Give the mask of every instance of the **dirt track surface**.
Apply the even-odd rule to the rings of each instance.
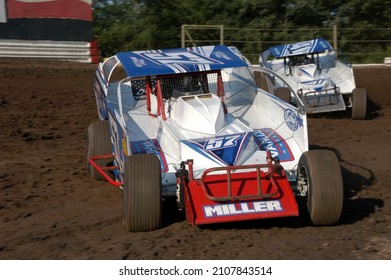
[[[345,191],[343,215],[338,225],[327,227],[314,227],[303,224],[296,218],[265,220],[199,227],[192,226],[172,208],[165,206],[163,214],[167,217],[163,229],[145,233],[126,233],[122,224],[122,191],[106,183],[94,181],[86,172],[85,147],[87,127],[97,116],[92,84],[96,66],[62,62],[45,62],[0,60],[0,231],[0,259],[345,259],[391,259],[391,177],[390,173],[391,157],[391,67],[354,68],[358,87],[366,87],[370,100],[368,121],[354,121],[347,117],[345,112],[329,116],[318,116],[309,118],[309,137],[311,148],[330,149],[338,155],[343,174]]]

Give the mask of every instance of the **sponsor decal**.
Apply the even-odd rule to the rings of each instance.
[[[130,58],[135,66],[138,67],[144,67],[146,64],[144,60],[145,59],[141,59],[134,57],[130,57]]]
[[[182,142],[187,145],[191,148],[197,152],[214,161],[219,164],[233,166],[243,150],[246,146],[250,138],[251,134],[249,133],[240,133],[242,134],[227,135],[210,138],[206,140],[194,139],[196,140],[186,140]]]
[[[292,44],[287,45],[286,52],[290,54],[300,54],[304,52],[310,52],[311,49],[313,45],[314,41],[303,41],[305,42],[300,42]]]
[[[270,128],[262,128],[264,129],[254,130],[255,140],[262,151],[270,151],[273,158],[278,157],[281,162],[294,160],[294,157],[290,148],[283,138],[276,132]]]
[[[219,51],[217,51],[216,50],[215,55],[217,58],[222,58],[226,60],[231,60],[231,59],[228,55],[223,52]]]
[[[123,135],[122,140],[122,151],[125,156],[128,156],[128,154],[129,156],[127,143],[125,135]]]
[[[141,55],[146,58],[158,64],[166,65],[169,64],[192,64],[190,65],[197,64],[222,64],[218,61],[201,55],[193,52],[177,52],[173,53],[153,52],[143,53]]]
[[[318,38],[320,39],[316,39],[308,41],[299,42],[291,44],[282,45],[276,46],[270,48],[271,52],[277,57],[289,56],[296,55],[311,53],[317,52],[321,52],[327,50],[332,50],[332,48],[329,43],[322,38]]]
[[[274,103],[284,111],[284,118],[286,125],[287,123],[288,128],[292,130],[292,131],[296,131],[299,127],[303,127],[303,120],[300,116],[298,112],[290,108],[283,107],[280,103],[280,102],[273,101]],[[277,97],[273,97],[277,100],[279,99]]]
[[[287,124],[288,128],[292,130],[292,131],[296,131],[298,128],[303,126],[303,119],[301,119],[300,115],[291,109],[288,108],[284,110],[284,115],[285,123]]]
[[[268,201],[258,201],[237,203],[221,204],[211,205],[207,205],[203,206],[204,214],[205,218],[210,218],[222,216],[228,216],[248,214],[253,214],[269,212],[278,212],[284,210],[279,200],[270,200]]]
[[[234,147],[236,146],[238,142],[237,140],[243,137],[243,134],[239,135],[231,135],[209,139],[204,143],[204,149],[207,150],[214,150],[224,148]]]
[[[157,140],[155,139],[148,139],[146,140],[136,141],[130,142],[130,149],[133,155],[134,154],[155,154],[159,159],[161,164],[161,168],[163,172],[167,172],[168,168],[166,160],[163,152]]]

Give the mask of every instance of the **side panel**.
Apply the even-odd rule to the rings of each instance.
[[[161,166],[162,173],[163,172],[167,172],[168,170],[167,162],[164,154],[157,139],[145,139],[147,140],[136,141],[132,141],[131,140],[129,149],[131,152],[131,154],[152,154],[156,155],[159,159]]]
[[[99,118],[101,120],[103,120],[108,119],[107,106],[107,101],[106,96],[104,90],[104,81],[103,83],[99,70],[99,68],[96,72],[96,76],[94,80],[94,90]]]
[[[113,113],[110,109],[108,112],[108,116],[110,127],[111,141],[113,145],[114,161],[114,165],[120,167],[120,172],[115,172],[115,176],[116,176],[118,180],[123,181],[123,176],[125,168],[125,159],[128,154],[127,144],[126,140],[126,136],[124,132],[124,128],[120,125],[118,121],[118,117],[115,111]]]
[[[294,139],[300,150],[300,151],[291,150],[293,153],[299,155],[303,152],[308,150],[308,144],[306,114],[300,113],[299,109],[291,105],[272,95],[259,90],[255,99],[254,104],[262,112],[264,117],[268,117],[274,124],[270,128],[279,134],[284,140]]]
[[[276,132],[272,129],[268,128],[262,128],[254,131],[255,140],[259,147],[263,151],[270,151],[273,158],[278,157],[281,162],[290,161],[296,160],[289,146],[286,142],[284,138],[283,138]]]
[[[352,93],[353,89],[356,87],[355,82],[353,69],[347,65],[339,61],[336,62],[336,67],[331,69],[330,68],[329,74],[334,83],[340,88],[342,94],[348,94]]]
[[[113,171],[118,181],[123,181],[123,175],[125,157],[128,155],[128,148],[125,132],[124,134],[125,128],[119,122],[120,118],[118,113],[116,109],[111,106],[107,97],[108,90],[106,81],[104,77],[104,74],[101,68],[102,64],[101,63],[96,71],[96,75],[94,81],[94,90],[99,118],[101,120],[109,120],[110,133],[112,145],[112,151],[115,157],[114,161],[114,165],[119,167],[121,171],[115,170]]]

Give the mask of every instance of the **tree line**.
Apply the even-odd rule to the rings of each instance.
[[[224,33],[225,40],[234,42],[237,47],[244,53],[258,53],[269,47],[265,42],[293,42],[312,39],[318,37],[324,37],[330,41],[332,37],[330,31],[334,25],[338,26],[338,48],[347,53],[355,53],[352,62],[382,62],[385,55],[391,56],[391,0],[348,0],[344,1],[330,0],[161,0],[135,0],[131,1],[121,0],[93,0],[93,23],[94,33],[98,40],[101,56],[106,57],[114,54],[119,51],[172,48],[180,47],[181,41],[181,25],[186,24],[213,25],[223,25],[228,31]],[[207,32],[203,31],[202,36],[205,40],[214,40],[218,39],[216,32]],[[248,31],[241,33],[240,29]]]

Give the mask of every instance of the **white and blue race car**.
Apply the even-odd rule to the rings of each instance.
[[[351,114],[353,119],[364,119],[366,115],[367,99],[366,89],[360,88],[356,88],[353,71],[351,64],[340,59],[338,54],[326,40],[322,38],[312,40],[282,45],[274,46],[261,53],[259,58],[260,66],[270,70],[274,73],[265,74],[265,88],[275,92],[276,87],[281,89],[276,93],[288,101],[294,103],[298,97],[305,106],[308,114],[345,110],[351,107]],[[284,86],[287,90],[281,90]],[[290,95],[285,92],[291,91]]]
[[[178,209],[185,211],[187,220],[196,225],[244,220],[306,215],[314,225],[330,225],[338,222],[341,214],[343,201],[343,183],[338,159],[333,152],[325,150],[308,151],[307,120],[306,113],[302,106],[296,107],[257,87],[251,67],[235,48],[220,45],[189,48],[124,52],[118,53],[99,64],[94,84],[99,119],[89,126],[87,160],[91,177],[100,180],[105,180],[123,189],[123,219],[127,231],[145,231],[158,229],[162,224],[162,199],[175,196]],[[302,201],[306,209],[298,207]]]

